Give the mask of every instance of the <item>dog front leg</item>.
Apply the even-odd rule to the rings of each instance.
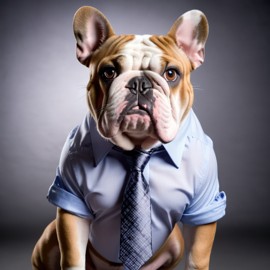
[[[186,255],[185,270],[209,270],[210,258],[211,252],[215,236],[216,228],[216,222],[207,224],[203,225],[195,226],[183,225],[183,232],[185,241],[186,251]]]
[[[85,263],[87,243],[88,243],[90,221],[79,217],[65,211],[65,210],[58,208],[57,211],[57,220],[56,218],[57,233],[61,255],[61,270],[85,270]]]
[[[141,270],[165,269],[168,270],[174,269],[182,259],[184,252],[184,241],[179,227],[177,223],[166,241],[158,251],[154,255],[145,266],[143,266]]]

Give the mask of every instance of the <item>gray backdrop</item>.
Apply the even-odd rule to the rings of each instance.
[[[185,11],[195,8],[204,11],[208,18],[210,26],[210,34],[206,48],[206,62],[192,74],[192,80],[195,87],[195,101],[194,108],[207,134],[213,139],[218,160],[221,189],[226,191],[228,199],[227,216],[220,221],[219,230],[252,230],[261,231],[268,228],[270,224],[269,175],[270,171],[269,158],[270,143],[268,130],[269,122],[269,35],[270,31],[269,0],[250,1],[244,0],[197,1],[192,0],[150,1],[145,0],[129,1],[63,1],[34,1],[2,1],[0,12],[0,55],[1,72],[0,77],[0,175],[1,179],[0,198],[0,222],[1,234],[7,237],[21,235],[37,236],[43,228],[55,215],[55,208],[46,201],[47,189],[53,181],[61,149],[69,130],[80,123],[87,110],[85,95],[85,89],[88,79],[88,70],[78,62],[75,56],[75,44],[72,31],[72,18],[75,11],[82,5],[92,5],[103,11],[110,20],[117,33],[152,33],[163,34],[167,32],[175,19]]]

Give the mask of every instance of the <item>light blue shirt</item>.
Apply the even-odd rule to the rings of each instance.
[[[211,139],[205,135],[198,120],[193,111],[190,111],[180,128],[176,137],[172,142],[163,145],[164,151],[153,154],[144,171],[144,176],[150,186],[151,199],[152,235],[153,242],[152,247],[154,253],[161,246],[172,230],[176,222],[180,221],[185,224],[196,225],[204,224],[216,221],[225,215],[226,199],[225,193],[219,191],[219,185],[216,159]],[[120,218],[121,204],[127,179],[126,159],[123,154],[113,149],[113,144],[101,137],[96,129],[96,125],[91,116],[87,115],[82,124],[74,129],[69,135],[63,148],[55,180],[48,192],[48,200],[55,205],[77,215],[91,220],[89,239],[96,250],[110,261],[119,262],[118,256],[120,237]]]

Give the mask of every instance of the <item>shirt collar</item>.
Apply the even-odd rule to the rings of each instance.
[[[182,123],[176,136],[174,140],[169,143],[163,145],[171,161],[175,167],[179,168],[182,160],[182,157],[186,143],[186,140],[190,132],[191,115],[193,112],[191,111],[186,117]],[[107,140],[101,137],[97,130],[95,120],[89,115],[89,125],[93,155],[94,159],[94,165],[97,166],[113,148],[114,144]]]
[[[93,118],[90,115],[90,126],[89,124],[91,140],[93,154],[94,160],[94,165],[97,166],[100,162],[111,150],[113,146],[113,144],[109,141],[102,138],[97,130],[96,124]]]
[[[184,150],[186,145],[186,141],[189,135],[190,131],[191,113],[189,113],[184,120],[179,128],[178,132],[174,140],[168,143],[163,145],[167,152],[173,164],[178,168],[180,167]]]

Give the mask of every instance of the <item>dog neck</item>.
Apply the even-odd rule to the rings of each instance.
[[[136,138],[128,136],[133,143],[136,148],[139,148],[145,150],[149,150],[156,147],[160,146],[162,143],[156,138],[149,137],[145,138]]]

